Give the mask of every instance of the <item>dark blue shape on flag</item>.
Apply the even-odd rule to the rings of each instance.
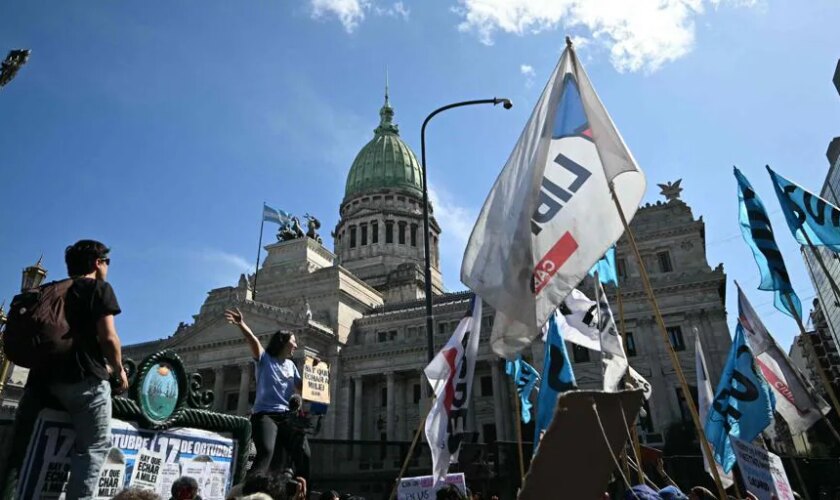
[[[530,423],[532,403],[530,401],[530,395],[533,390],[540,379],[539,374],[536,369],[526,362],[520,356],[514,361],[506,361],[506,373],[513,379],[520,401],[521,419],[524,424]]]
[[[770,174],[776,193],[790,229],[797,241],[802,245],[812,244],[816,246],[826,246],[834,252],[840,252],[840,209],[820,197],[808,192],[798,185],[777,174],[768,165],[767,169]]]
[[[553,418],[559,393],[577,389],[576,382],[563,337],[561,333],[558,317],[560,313],[556,310],[549,319],[545,347],[544,370],[539,394],[534,439],[535,451],[542,434]]]
[[[734,174],[738,182],[739,214],[739,221],[743,238],[751,249],[761,274],[760,290],[775,291],[774,298],[774,306],[780,311],[794,318],[802,318],[802,309],[800,300],[793,289],[782,255],[775,241],[772,227],[763,204],[747,179],[735,166]],[[795,309],[791,309],[791,302]]]
[[[558,139],[563,137],[580,136],[584,136],[591,139],[591,133],[588,121],[580,95],[577,83],[572,74],[567,73],[564,78],[562,93],[558,102],[553,125],[552,139]]]
[[[616,267],[615,252],[615,244],[609,248],[603,257],[598,261],[595,264],[588,273],[589,275],[594,277],[597,271],[599,280],[603,285],[612,284],[618,287],[618,279]]]
[[[753,440],[771,423],[775,406],[775,396],[766,381],[757,368],[752,353],[746,344],[743,328],[739,321],[731,349],[706,421],[704,430],[716,460],[727,474],[731,471],[736,461],[730,438],[733,436],[748,442]]]

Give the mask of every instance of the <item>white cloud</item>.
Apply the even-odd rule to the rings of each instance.
[[[527,77],[531,77],[535,76],[535,72],[533,67],[531,65],[523,64],[520,66],[520,70],[521,74]]]
[[[312,9],[312,17],[316,19],[332,16],[336,16],[348,33],[352,33],[365,18],[367,13],[372,13],[378,16],[388,16],[402,19],[407,21],[411,12],[402,1],[397,1],[387,7],[375,4],[370,0],[310,0]]]
[[[498,31],[520,35],[535,33],[559,27],[566,29],[584,30],[589,36],[577,39],[577,48],[590,41],[608,50],[612,64],[619,72],[654,71],[663,65],[687,54],[693,47],[695,40],[695,18],[704,12],[705,5],[709,4],[716,8],[724,3],[736,6],[754,6],[757,0],[599,0],[458,0],[460,5],[453,10],[464,19],[458,26],[460,31],[475,33],[481,42],[490,45]]]
[[[459,205],[451,194],[434,186],[430,185],[429,196],[434,212],[434,216],[441,228],[442,234],[440,242],[441,268],[454,271],[454,276],[458,275],[465,248],[478,214],[476,209]]]

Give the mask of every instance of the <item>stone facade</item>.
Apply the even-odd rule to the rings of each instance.
[[[429,402],[421,372],[426,363],[425,313],[422,299],[400,301],[353,274],[337,257],[312,239],[305,238],[266,246],[268,255],[260,271],[258,294],[254,301],[243,278],[238,286],[212,290],[192,325],[183,325],[168,339],[125,347],[126,355],[137,360],[158,349],[175,349],[190,367],[200,370],[217,394],[217,410],[246,414],[254,392],[254,377],[246,346],[237,330],[223,320],[223,309],[238,305],[263,342],[279,327],[298,331],[298,358],[313,354],[331,363],[331,405],[319,437],[346,440],[410,441]],[[706,263],[704,225],[678,197],[645,206],[638,211],[632,226],[669,332],[690,385],[694,382],[694,337],[700,335],[713,381],[718,379],[731,343],[724,311],[725,275],[721,265],[712,268]],[[615,288],[606,290],[617,320],[623,312],[630,364],[651,382],[654,392],[641,426],[642,441],[661,446],[669,426],[691,419],[641,283],[638,268],[624,239],[617,245],[617,266],[620,274],[621,306]],[[515,440],[515,417],[512,382],[504,373],[504,363],[488,348],[494,310],[485,304],[480,347],[467,429],[476,441]],[[444,344],[467,309],[470,296],[466,291],[434,296],[435,342],[437,349]],[[598,353],[568,346],[580,388],[601,387],[601,365]],[[540,342],[525,351],[524,358],[541,370],[544,346]],[[523,436],[530,441],[533,432],[525,426]],[[585,281],[581,289],[590,293],[592,284]]]

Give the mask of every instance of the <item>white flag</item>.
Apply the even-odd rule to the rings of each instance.
[[[595,279],[599,299],[597,303],[589,299],[579,289],[574,289],[559,307],[561,313],[558,317],[560,329],[564,339],[570,342],[602,353],[604,384],[604,391],[615,392],[622,389],[621,381],[627,372],[639,388],[643,389],[646,399],[650,398],[652,391],[650,384],[637,372],[630,367],[623,348],[623,341],[616,327],[612,313],[601,283]]]
[[[461,281],[497,310],[491,340],[493,350],[500,355],[512,359],[516,353],[531,343],[554,310],[622,234],[623,227],[608,187],[611,183],[628,221],[633,217],[645,190],[645,179],[591,85],[590,81],[571,48],[566,48],[506,164],[483,205],[466,249],[461,271]]]
[[[798,434],[805,431],[822,418],[822,415],[830,411],[830,407],[814,390],[774,340],[760,320],[743,292],[738,285],[739,321],[744,330],[747,342],[764,377],[776,393],[776,410],[788,424],[791,434]]]
[[[435,485],[445,480],[450,462],[456,462],[467,419],[468,404],[471,397],[474,370],[480,334],[482,299],[474,294],[470,309],[458,325],[455,331],[447,343],[423,371],[435,391],[435,400],[425,423],[425,431],[431,452]]]
[[[695,337],[695,365],[697,381],[698,401],[698,413],[701,424],[705,426],[705,422],[714,397],[714,395],[708,375],[699,335]],[[732,473],[726,474],[722,467],[715,461],[719,476],[725,489],[730,487],[733,483]],[[711,476],[712,473],[704,453],[704,468]]]

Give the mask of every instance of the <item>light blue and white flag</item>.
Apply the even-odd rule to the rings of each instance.
[[[802,312],[801,303],[793,288],[781,253],[775,241],[772,227],[763,204],[747,179],[737,167],[733,167],[738,184],[739,212],[739,221],[743,238],[751,249],[761,274],[760,290],[774,290],[774,306],[780,311],[794,318],[802,318]],[[795,310],[791,310],[791,302]]]
[[[275,209],[269,206],[264,203],[263,212],[263,220],[269,222],[273,222],[278,224],[282,226],[287,224],[291,222],[292,218],[291,214],[288,213],[282,210]]]
[[[539,394],[534,439],[535,449],[542,435],[552,420],[559,395],[564,392],[577,388],[575,378],[560,327],[559,309],[549,317],[547,328],[545,344],[544,371]]]
[[[532,404],[529,399],[531,393],[541,378],[537,370],[526,362],[520,356],[514,361],[506,361],[506,373],[513,379],[520,401],[521,418],[522,422],[526,424],[530,422]]]
[[[615,246],[611,246],[601,259],[597,261],[588,274],[593,277],[597,274],[598,278],[602,284],[612,284],[618,286],[618,282],[615,255]]]
[[[775,396],[757,367],[752,353],[745,342],[744,330],[740,323],[736,327],[735,337],[714,398],[705,423],[705,433],[716,460],[723,468],[724,472],[729,473],[736,462],[736,458],[730,440],[730,435],[746,441],[752,441],[772,422],[775,405]]]
[[[808,239],[814,246],[825,246],[836,252],[840,252],[840,209],[823,199],[805,190],[800,186],[779,175],[767,166],[770,175],[781,206],[789,227],[797,241],[802,245],[808,245]]]

